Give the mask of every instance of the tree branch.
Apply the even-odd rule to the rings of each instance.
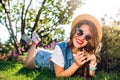
[[[26,19],[26,16],[29,8],[32,2],[32,0],[30,0],[29,5],[28,5],[26,10],[25,13],[24,19]]]
[[[25,28],[25,24],[23,16],[24,16],[24,12],[25,0],[23,2],[24,5],[22,7],[21,20],[21,34],[22,36],[25,32],[24,30]]]
[[[24,15],[25,5],[25,0],[24,0],[23,4],[24,4],[22,7],[21,22],[21,35],[25,34],[25,28],[26,24],[25,26],[26,18],[26,16],[29,8],[32,2],[32,0],[30,0],[29,5],[28,5],[26,10]]]
[[[34,25],[32,29],[32,33],[34,31],[37,26],[38,21],[41,14],[43,8],[46,1],[47,0],[44,0],[42,4],[42,6],[39,10],[37,15],[36,18]]]

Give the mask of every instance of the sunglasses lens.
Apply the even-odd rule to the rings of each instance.
[[[78,29],[77,32],[78,35],[81,36],[83,35],[83,31],[80,29]]]
[[[86,35],[85,38],[87,41],[91,39],[91,36],[90,35]]]

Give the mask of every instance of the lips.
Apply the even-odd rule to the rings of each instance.
[[[78,44],[82,44],[83,42],[83,40],[77,39],[77,42]]]

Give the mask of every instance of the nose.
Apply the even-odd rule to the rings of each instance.
[[[85,35],[81,35],[80,38],[83,40],[85,40]]]

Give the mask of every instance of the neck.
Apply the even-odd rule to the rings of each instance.
[[[80,50],[77,48],[73,48],[72,51],[74,54],[78,53],[76,52]]]

